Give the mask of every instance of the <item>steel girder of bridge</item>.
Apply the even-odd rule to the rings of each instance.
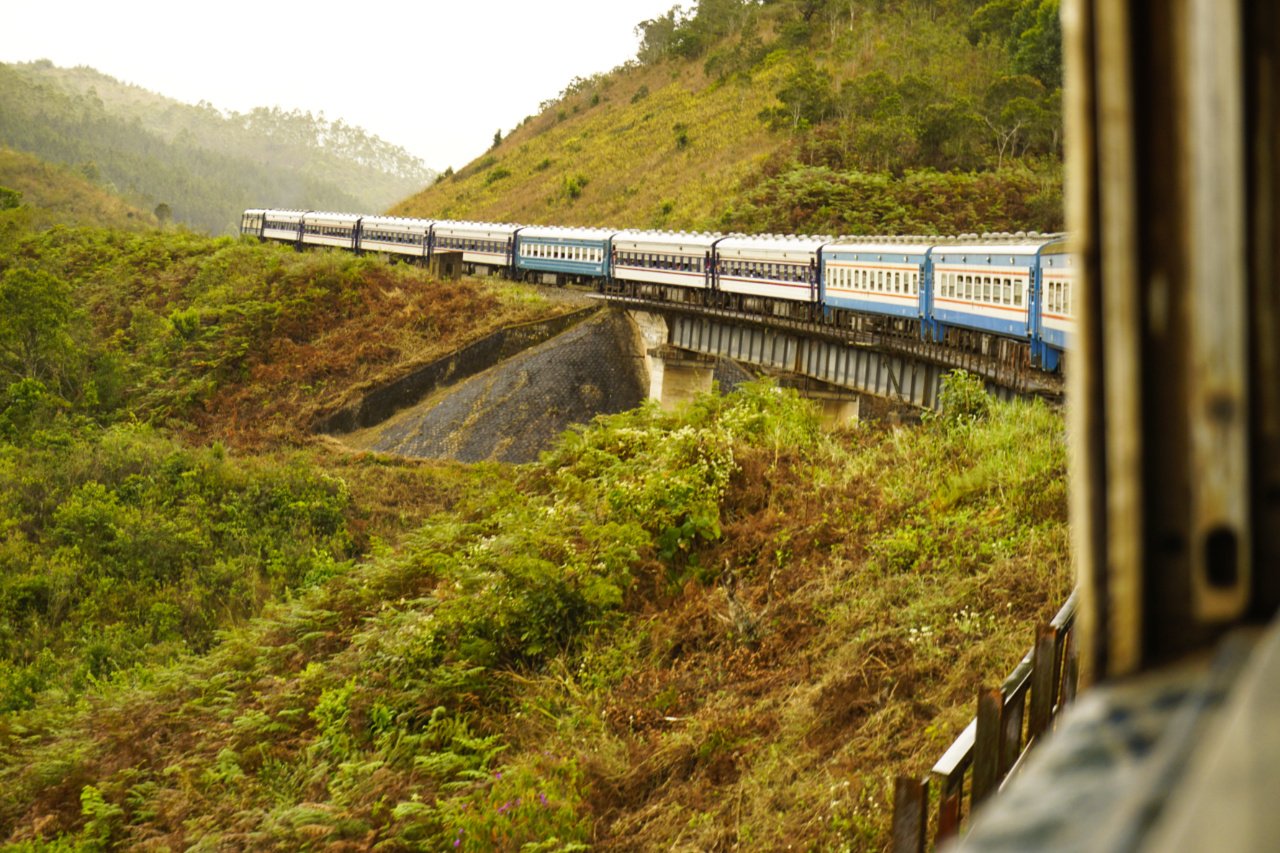
[[[943,377],[954,369],[964,369],[982,377],[990,393],[1002,399],[1040,395],[1056,399],[1061,393],[1061,379],[1029,369],[1015,368],[988,357],[913,338],[832,328],[781,317],[766,317],[704,307],[653,302],[632,297],[605,297],[616,306],[662,316],[667,326],[666,345],[683,351],[728,359],[769,372],[793,376],[834,388],[868,394],[926,409],[937,409]]]

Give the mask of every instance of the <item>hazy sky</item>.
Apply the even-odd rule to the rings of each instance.
[[[499,127],[505,134],[546,100],[558,94],[572,78],[607,70],[635,56],[635,24],[666,12],[676,0],[359,0],[355,2],[236,0],[200,4],[171,0],[0,0],[0,63],[48,59],[61,66],[88,65],[118,79],[192,104],[204,99],[219,108],[243,112],[256,106],[309,110],[362,127],[422,157],[431,168],[459,167],[486,150]],[[452,120],[437,122],[436,104]]]

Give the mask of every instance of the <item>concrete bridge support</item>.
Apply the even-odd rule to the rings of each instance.
[[[836,391],[827,391],[808,389],[798,389],[801,396],[817,402],[820,408],[820,418],[823,425],[829,429],[833,429],[846,426],[859,419],[861,411],[861,397],[855,393]]]
[[[651,365],[649,399],[657,401],[664,410],[671,411],[692,400],[698,395],[712,391],[717,357],[682,350],[667,345],[648,350],[646,356]]]

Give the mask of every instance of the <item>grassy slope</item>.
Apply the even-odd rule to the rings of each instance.
[[[475,468],[472,490],[395,552],[376,555],[265,614],[203,658],[123,676],[78,711],[50,704],[0,720],[0,829],[12,840],[54,838],[160,849],[190,845],[346,849],[516,849],[530,841],[563,850],[578,842],[615,850],[748,848],[879,849],[884,843],[892,775],[924,770],[968,719],[975,686],[1000,677],[1023,654],[1033,622],[1047,618],[1068,589],[1060,416],[1041,407],[998,406],[990,422],[900,430],[868,427],[826,438],[791,397],[762,389],[672,418],[651,411],[615,416],[527,469]]]
[[[36,226],[57,224],[105,227],[132,230],[157,224],[152,214],[144,212],[66,168],[44,162],[35,157],[0,146],[0,186],[21,192],[23,204],[30,208]]]
[[[308,252],[175,230],[134,233],[86,228],[29,229],[32,216],[22,208],[0,214],[0,440],[0,708],[21,707],[39,692],[81,691],[119,667],[143,666],[209,646],[216,631],[251,614],[264,602],[402,535],[421,514],[441,507],[467,479],[450,466],[366,462],[313,445],[306,429],[313,418],[343,405],[349,396],[477,339],[499,327],[555,314],[565,309],[525,289],[481,281],[437,282],[415,268],[334,252]]]
[[[741,119],[756,114],[772,100],[770,85],[780,70],[764,71],[752,85],[734,84],[712,88],[694,66],[665,65],[620,71],[600,86],[600,103],[591,105],[595,92],[586,92],[559,103],[507,137],[496,149],[461,171],[456,179],[446,179],[392,209],[398,214],[559,224],[628,227],[713,228],[725,188],[743,180],[779,144],[756,122]],[[580,177],[587,182],[576,199],[566,189],[566,183]],[[684,148],[677,144],[676,125],[686,125],[689,141]],[[636,100],[643,86],[650,94]],[[491,156],[496,162],[481,169]]]
[[[1060,228],[1060,174],[1055,167],[1037,175],[1020,162],[997,174],[958,174],[935,191],[927,175],[899,186],[885,175],[842,174],[841,179],[872,185],[863,190],[880,203],[872,205],[859,193],[786,192],[787,170],[811,165],[820,146],[810,132],[770,131],[757,115],[778,103],[774,94],[803,59],[812,58],[831,75],[834,88],[879,71],[896,81],[917,74],[940,102],[980,101],[986,86],[1009,70],[1007,57],[989,41],[972,46],[963,34],[967,13],[935,12],[933,17],[905,9],[863,13],[829,28],[815,23],[811,46],[790,49],[777,46],[751,70],[721,79],[704,73],[702,60],[669,59],[654,65],[629,64],[578,87],[515,130],[492,151],[393,208],[394,213],[413,216],[636,228],[780,230],[826,230],[838,232],[942,232]],[[1008,203],[1006,196],[1049,195],[1039,207]],[[920,200],[932,192],[945,200],[932,210]],[[765,44],[773,40],[765,12]],[[819,173],[813,184],[832,184]],[[720,47],[734,45],[732,35]]]

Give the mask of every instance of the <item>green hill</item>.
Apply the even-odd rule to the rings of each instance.
[[[43,62],[0,66],[0,143],[52,162],[70,166],[145,209],[215,234],[234,231],[242,209],[269,203],[275,206],[379,211],[429,180],[434,174],[407,152],[352,126],[303,113],[260,108],[245,114],[220,112],[207,104],[190,106],[121,82],[88,68],[63,69]]]
[[[140,210],[69,168],[49,164],[29,155],[0,146],[0,210],[27,217],[30,224],[40,227],[56,224],[84,226],[91,225],[126,230],[135,230],[156,225],[153,213]]]
[[[1061,229],[1060,36],[1056,29],[1057,0],[941,0],[929,3],[849,0],[703,0],[687,13],[673,12],[640,25],[644,38],[638,58],[607,74],[575,81],[482,157],[392,209],[406,215],[625,227],[765,230],[839,233],[946,232]]]

